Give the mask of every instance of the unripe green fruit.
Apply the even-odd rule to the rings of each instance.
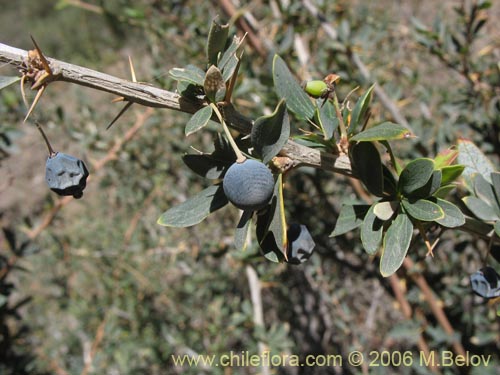
[[[305,83],[304,88],[305,92],[311,96],[315,98],[320,98],[324,96],[329,90],[328,84],[321,80],[313,80]]]
[[[295,264],[300,264],[308,260],[312,253],[315,247],[315,243],[306,226],[304,225],[294,223],[290,225],[287,231],[288,242],[287,255],[287,259],[288,263]]]
[[[70,155],[58,152],[54,155],[49,157],[46,162],[46,181],[50,189],[62,196],[72,195],[76,198],[80,198],[86,185],[86,180],[89,174],[89,173],[83,161]]]
[[[226,196],[231,203],[242,210],[250,210],[254,211],[264,208],[269,202],[273,194],[274,188],[274,179],[272,173],[266,165],[258,161],[248,159],[241,163],[234,163],[227,171],[223,180],[223,189]]]

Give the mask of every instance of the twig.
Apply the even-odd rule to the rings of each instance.
[[[251,265],[246,265],[246,272],[250,290],[253,309],[254,315],[253,320],[255,326],[264,327],[263,308],[262,303],[261,290],[261,286],[260,281],[256,272]],[[263,363],[261,367],[262,371],[262,375],[270,375],[270,367]],[[264,342],[259,341],[258,345],[259,349],[259,353],[262,355],[267,348]]]
[[[452,345],[456,354],[459,354],[465,356],[465,350],[461,343],[454,336],[454,330],[449,321],[443,309],[439,304],[435,297],[433,292],[426,280],[422,275],[414,272],[414,263],[408,256],[403,260],[403,265],[409,275],[413,281],[419,288],[422,292],[432,311],[438,322],[447,334],[452,340]]]

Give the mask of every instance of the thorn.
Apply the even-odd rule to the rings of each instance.
[[[132,80],[133,82],[137,82],[135,71],[132,61],[131,57],[129,56],[128,55],[130,69],[131,73]]]
[[[52,71],[51,69],[48,61],[43,54],[40,48],[34,39],[33,36],[30,35],[32,41],[38,54],[44,68],[46,72],[50,75],[52,75]]]
[[[20,81],[20,86],[22,97],[23,102],[27,109],[29,109],[29,105],[27,100],[24,88],[25,78],[26,80],[26,76],[27,75],[23,74]]]
[[[42,86],[46,84],[47,79],[51,77],[53,75],[50,73],[44,72],[31,87],[32,90],[35,90]]]
[[[34,100],[25,117],[23,121],[23,123],[25,123],[32,112],[37,104],[43,93],[46,87],[47,86],[41,86],[38,90]]]
[[[123,97],[118,97],[114,99],[110,102],[115,103],[125,101],[125,98]]]
[[[106,128],[107,131],[117,120],[118,120],[133,103],[134,102],[127,102],[120,112],[117,115]]]

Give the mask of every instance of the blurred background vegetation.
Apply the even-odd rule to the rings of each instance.
[[[168,229],[155,224],[161,212],[203,188],[205,182],[186,169],[180,157],[192,147],[209,152],[216,129],[209,129],[186,138],[183,129],[189,115],[134,106],[108,132],[105,128],[121,108],[106,94],[64,83],[52,84],[33,115],[42,122],[55,148],[85,159],[93,176],[81,200],[73,200],[60,209],[60,199],[48,190],[44,182],[45,146],[32,123],[21,124],[26,111],[17,86],[0,91],[0,204],[2,235],[0,254],[0,374],[264,374],[262,368],[173,368],[171,354],[218,354],[246,350],[256,354],[265,346],[274,353],[347,355],[351,350],[411,351],[415,354],[425,346],[431,351],[456,350],[457,343],[472,354],[492,355],[489,368],[444,368],[439,373],[498,373],[500,366],[500,321],[493,308],[470,292],[468,276],[484,265],[489,243],[457,231],[444,233],[433,258],[425,257],[426,247],[418,240],[409,253],[415,267],[387,280],[378,274],[378,261],[365,255],[356,231],[334,239],[329,237],[342,203],[362,200],[349,179],[318,170],[300,169],[289,175],[285,187],[288,221],[306,223],[317,243],[315,254],[302,266],[269,263],[252,247],[242,254],[233,250],[232,235],[239,216],[237,210],[227,207],[191,229]],[[403,160],[433,155],[452,146],[460,136],[472,139],[497,165],[500,154],[500,65],[500,3],[465,1],[315,1],[322,17],[335,29],[339,37],[333,41],[305,6],[306,0],[242,2],[237,9],[250,12],[259,26],[261,42],[271,53],[280,53],[300,79],[319,78],[333,71],[342,77],[338,92],[342,99],[356,86],[355,99],[377,80],[420,138],[397,144],[396,154]],[[0,43],[31,50],[31,33],[48,56],[130,79],[127,58],[131,55],[139,80],[174,91],[176,83],[167,76],[168,69],[193,64],[205,69],[205,40],[213,17],[229,21],[219,2],[132,0],[92,1],[0,1]],[[264,57],[247,43],[234,104],[252,119],[270,112],[278,102],[272,87],[270,57]],[[398,373],[433,373],[427,368],[350,368],[346,365],[342,368],[273,368],[276,374]],[[262,288],[264,327],[255,326],[246,266],[256,269]],[[372,108],[373,121],[392,118],[376,96]],[[451,324],[452,335],[433,312],[432,301],[443,308]],[[430,301],[413,275],[422,275],[434,293]],[[365,63],[371,78],[367,79],[353,61],[353,53]],[[1,75],[16,74],[8,66],[2,66]],[[498,270],[498,262],[490,256],[485,261]],[[52,212],[56,215],[47,227],[44,222]]]

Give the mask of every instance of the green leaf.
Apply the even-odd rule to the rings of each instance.
[[[274,194],[265,214],[259,215],[257,217],[257,228],[256,232],[258,243],[266,258],[274,262],[278,262],[285,257],[288,243],[287,236],[287,226],[285,216],[282,182],[282,176],[280,173],[276,182]]]
[[[401,212],[391,224],[386,233],[383,240],[383,249],[380,264],[380,272],[383,277],[388,277],[397,271],[402,264],[409,248],[411,242],[413,231],[413,224],[407,215]]]
[[[445,185],[449,184],[453,182],[460,177],[465,168],[465,166],[461,165],[451,165],[449,166],[441,167],[442,176],[441,181],[441,185]]]
[[[379,219],[383,221],[387,221],[390,220],[400,207],[399,201],[384,201],[374,204],[374,208],[373,212]]]
[[[491,207],[496,211],[498,210],[496,197],[494,189],[492,185],[486,181],[482,175],[477,174],[474,179],[474,190],[476,197],[480,199]],[[497,214],[500,214],[498,211]]]
[[[171,208],[162,214],[158,220],[159,225],[173,227],[187,227],[195,225],[201,222],[210,214],[226,205],[228,202],[223,190],[222,185],[212,185],[180,204]]]
[[[364,248],[366,252],[370,255],[375,254],[378,250],[382,241],[383,232],[383,228],[384,222],[377,217],[374,212],[375,205],[372,205],[365,216],[361,228],[361,240]]]
[[[346,204],[342,206],[333,231],[330,235],[330,237],[333,237],[347,233],[355,229],[361,225],[366,214],[369,208],[369,205],[348,205]]]
[[[0,90],[1,90],[7,87],[12,84],[16,83],[16,82],[20,81],[21,78],[18,76],[0,76]]]
[[[485,180],[491,183],[491,173],[495,171],[492,163],[473,142],[462,139],[458,141],[458,151],[459,149],[458,163],[464,165],[465,168],[462,174],[465,184],[469,191],[473,191],[473,183],[474,175],[477,173],[481,174]]]
[[[401,173],[400,178],[398,184],[398,190],[405,196],[410,196],[412,193],[425,186],[431,178],[433,174],[434,170],[434,164],[433,160],[426,158],[420,158],[412,161],[408,163]]]
[[[500,237],[500,220],[499,220],[495,222],[494,227],[495,232],[498,237]]]
[[[233,55],[229,60],[225,67],[222,71],[222,75],[225,82],[229,81],[235,71],[237,66],[239,62],[239,59],[235,56]]]
[[[478,198],[471,196],[467,196],[462,199],[468,209],[478,218],[484,221],[494,221],[500,219],[494,210],[494,209]]]
[[[372,142],[360,142],[352,147],[350,154],[354,171],[366,187],[368,191],[375,195],[380,197],[383,196],[384,190],[382,164],[379,152]]]
[[[406,199],[402,199],[402,205],[408,215],[417,220],[424,221],[436,221],[440,219],[444,218],[444,212],[439,205],[428,200],[421,199],[411,202]]]
[[[435,168],[437,169],[441,169],[445,167],[451,166],[451,164],[455,161],[458,156],[459,152],[454,147],[453,149],[449,149],[442,151],[434,158]]]
[[[285,100],[282,99],[273,113],[269,115],[258,118],[253,125],[251,133],[251,141],[255,151],[262,159],[266,165],[273,157],[277,155],[286,143],[290,135],[290,122],[286,107]]]
[[[385,122],[368,129],[361,132],[350,138],[351,141],[358,141],[362,142],[371,141],[394,140],[414,137],[408,129],[401,125],[390,122]]]
[[[218,159],[211,155],[201,154],[199,155],[184,155],[182,159],[185,164],[193,171],[199,175],[206,178],[211,179],[220,179],[227,168],[231,165],[232,161]]]
[[[277,55],[275,55],[273,61],[273,79],[276,92],[278,97],[286,99],[286,104],[289,110],[293,112],[299,119],[309,119],[313,117],[315,112],[315,108],[307,94],[303,90],[289,70],[283,59]]]
[[[348,131],[349,134],[354,134],[356,131],[359,125],[361,125],[363,121],[370,104],[372,98],[372,94],[375,84],[373,84],[362,96],[357,102],[351,114],[349,126]]]
[[[185,130],[185,135],[188,136],[194,133],[202,128],[207,125],[209,121],[212,116],[213,111],[210,106],[205,106],[194,113],[186,125]]]
[[[338,127],[339,123],[338,119],[336,115],[334,107],[332,103],[328,101],[323,104],[323,100],[317,100],[317,107],[315,113],[315,122],[319,125],[323,132],[324,138],[328,140],[332,139],[335,131]]]
[[[447,185],[441,186],[433,195],[434,197],[439,198],[445,198],[449,193],[455,189],[456,189],[456,185],[454,184],[449,184]]]
[[[436,203],[440,206],[444,213],[444,217],[440,219],[436,220],[437,223],[445,227],[449,228],[453,228],[461,226],[465,224],[465,216],[457,206],[445,200],[437,198]]]
[[[494,189],[497,201],[497,206],[500,206],[500,173],[498,172],[492,172],[490,176],[491,178],[493,189]]]
[[[203,85],[205,93],[207,97],[212,103],[216,103],[223,99],[225,92],[226,87],[225,82],[219,69],[213,64],[206,72],[204,81]]]
[[[206,56],[207,54],[208,65],[216,65],[219,53],[223,51],[227,41],[229,29],[229,24],[224,25],[220,24],[215,20],[213,20],[212,25],[209,32],[207,43]]]
[[[253,211],[243,211],[239,222],[235,231],[234,242],[236,249],[242,251],[246,250],[247,244],[248,235],[252,217],[253,215]]]
[[[182,81],[190,83],[195,85],[202,86],[205,78],[205,72],[199,68],[193,65],[189,65],[184,68],[173,68],[169,70],[169,75],[174,79],[178,81]]]
[[[434,170],[429,180],[423,187],[419,188],[411,193],[407,197],[411,198],[414,200],[416,199],[427,198],[431,196],[440,188],[442,179],[442,175],[441,170]]]
[[[219,68],[224,72],[226,69],[226,65],[228,65],[232,59],[234,62],[234,58],[236,58],[236,53],[238,49],[241,44],[241,40],[238,36],[234,36],[232,41],[230,45],[224,52],[218,63]]]

